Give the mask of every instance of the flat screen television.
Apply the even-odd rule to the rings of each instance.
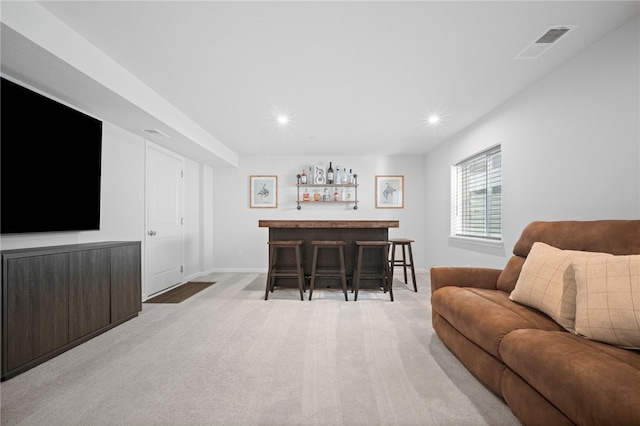
[[[76,110],[26,88],[7,79],[0,78],[0,234],[97,230],[100,228],[101,173],[102,122]]]

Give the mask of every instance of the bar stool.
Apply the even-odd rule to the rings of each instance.
[[[343,241],[336,241],[314,240],[310,242],[313,247],[312,270],[311,272],[309,300],[312,300],[312,295],[315,285],[315,281],[317,277],[339,277],[341,280],[343,290],[346,302],[348,301],[345,266],[344,247],[347,244]],[[318,255],[319,249],[337,249],[337,253],[339,258],[339,269],[325,268],[317,268]]]
[[[304,284],[304,275],[302,263],[301,248],[303,240],[282,240],[280,241],[268,241],[269,247],[269,263],[265,295],[267,301],[269,292],[273,292],[275,285],[275,279],[279,277],[282,278],[297,278],[300,295],[300,299],[303,300]],[[295,250],[295,269],[285,269],[278,266],[278,252],[285,249]]]
[[[385,292],[389,290],[390,300],[394,302],[392,287],[390,278],[388,258],[389,254],[388,250],[390,242],[388,241],[355,241],[357,248],[356,267],[354,273],[354,286],[355,290],[354,301],[357,301],[359,287],[361,278],[378,278],[382,280],[383,288]],[[381,258],[381,270],[373,272],[362,272],[363,254],[365,249],[372,249],[379,250]]]
[[[417,288],[411,244],[415,240],[400,238],[390,240],[392,246],[390,263],[391,275],[391,280],[393,280],[394,266],[402,266],[404,270],[404,283],[408,285],[407,270],[409,266],[411,272],[414,291],[417,292]],[[402,246],[402,259],[400,260],[395,258],[396,246]],[[409,263],[407,263],[407,255],[404,247],[408,247],[409,259]]]

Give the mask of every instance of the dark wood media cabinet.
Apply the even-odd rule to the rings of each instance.
[[[2,251],[2,340],[1,380],[3,381],[34,367],[138,315],[142,308],[141,299],[141,242],[101,242],[95,243],[8,250]]]

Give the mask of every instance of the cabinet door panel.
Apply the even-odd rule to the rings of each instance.
[[[64,345],[69,342],[68,325],[68,254],[63,254],[39,256],[9,261],[8,279],[11,284],[8,288],[8,315],[10,319],[7,330],[8,334],[8,369],[12,369],[40,356],[48,353]]]
[[[111,249],[111,321],[115,322],[135,313],[141,311],[140,245],[128,245]]]
[[[33,292],[30,287],[29,273],[30,263],[29,259],[18,259],[7,261],[7,273],[9,285],[7,287],[7,338],[8,343],[6,349],[7,364],[6,368],[10,370],[29,361],[33,358],[33,337],[32,333],[33,325],[33,314],[35,307],[29,298]]]
[[[110,249],[105,249],[73,252],[69,254],[69,315],[70,319],[69,326],[70,341],[81,337],[109,324],[110,320]]]

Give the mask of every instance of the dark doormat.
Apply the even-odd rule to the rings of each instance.
[[[200,292],[201,291],[216,283],[214,282],[188,282],[167,292],[154,297],[145,301],[144,303],[179,303]]]

